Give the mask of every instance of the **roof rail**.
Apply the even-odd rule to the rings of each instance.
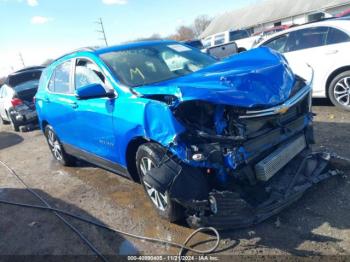
[[[60,56],[52,61],[52,63],[59,60],[60,59],[68,55],[73,54],[77,52],[93,52],[100,48],[101,47],[96,46],[94,47],[84,47],[73,50],[65,54]]]

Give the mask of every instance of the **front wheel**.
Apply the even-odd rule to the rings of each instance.
[[[328,94],[331,101],[335,106],[341,109],[348,111],[350,111],[350,71],[345,71],[334,78],[331,83],[328,91],[329,93]]]
[[[62,145],[54,131],[52,127],[48,125],[48,126],[45,127],[45,136],[47,140],[50,150],[53,156],[61,165],[66,166],[71,166],[75,164],[75,158],[72,156],[67,154],[62,146]]]
[[[166,219],[171,222],[179,221],[184,215],[184,211],[182,207],[177,203],[171,200],[169,196],[168,192],[163,193],[159,191],[143,180],[147,172],[156,167],[160,164],[166,152],[166,150],[159,145],[155,143],[147,143],[140,146],[137,152],[136,159],[137,170],[142,184],[147,195],[150,200],[160,216]]]

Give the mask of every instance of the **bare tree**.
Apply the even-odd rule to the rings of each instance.
[[[198,38],[205,30],[208,27],[212,20],[213,19],[206,15],[199,15],[195,20],[193,24],[193,30],[196,38]]]
[[[132,42],[137,41],[149,40],[170,39],[181,41],[191,40],[197,38],[199,38],[202,33],[208,26],[211,22],[212,20],[213,19],[206,15],[199,15],[190,26],[182,25],[177,28],[175,33],[166,37],[163,38],[160,34],[155,33],[149,37],[144,37],[133,40]]]
[[[177,28],[176,33],[176,34],[172,36],[172,38],[178,41],[182,41],[189,40],[193,39],[195,36],[195,34],[192,28],[193,27],[185,26],[181,26]]]

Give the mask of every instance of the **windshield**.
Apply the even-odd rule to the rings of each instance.
[[[214,58],[202,53],[198,50],[176,43],[168,43],[166,44],[159,44],[155,45],[138,47],[125,50],[116,51],[105,53],[100,56],[105,63],[111,68],[117,78],[123,83],[130,87],[134,87],[151,84],[168,80],[190,74],[210,65],[216,62]]]
[[[31,81],[25,82],[18,85],[14,87],[14,88],[16,92],[20,92],[32,89],[37,89],[38,87],[39,80],[33,80]]]
[[[15,74],[8,77],[7,82],[8,85],[14,87],[26,82],[31,81],[39,80],[41,76],[42,72],[42,70],[37,70],[35,71],[26,71]]]

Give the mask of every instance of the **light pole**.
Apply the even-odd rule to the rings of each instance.
[[[103,22],[101,17],[100,19],[99,17],[99,20],[95,22],[100,26],[100,30],[97,30],[98,33],[102,34],[103,38],[101,38],[99,39],[104,41],[106,46],[108,46],[107,38],[106,35]]]

